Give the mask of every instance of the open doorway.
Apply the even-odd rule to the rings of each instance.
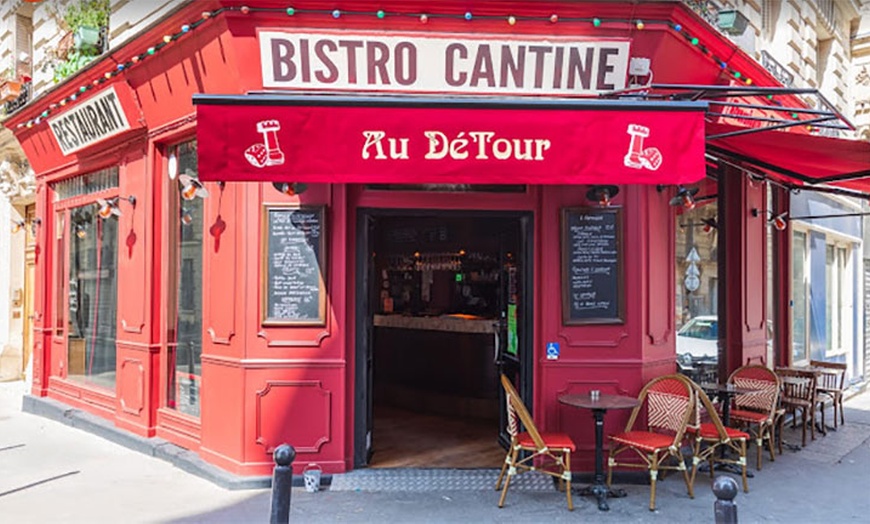
[[[494,468],[503,464],[505,406],[498,375],[503,372],[517,381],[523,398],[531,398],[531,341],[532,321],[531,296],[531,215],[520,213],[481,213],[465,212],[360,210],[358,236],[355,467]]]

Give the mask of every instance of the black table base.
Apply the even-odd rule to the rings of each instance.
[[[627,493],[622,489],[615,489],[609,488],[603,481],[600,483],[596,482],[591,485],[578,489],[577,493],[582,496],[591,496],[597,498],[598,509],[602,511],[609,511],[609,505],[607,502],[607,498],[619,498],[626,497]]]

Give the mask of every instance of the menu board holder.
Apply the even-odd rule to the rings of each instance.
[[[564,325],[602,324],[619,324],[625,322],[624,307],[622,215],[619,206],[597,208],[562,208],[562,313]]]
[[[266,205],[263,211],[263,244],[265,251],[262,257],[262,325],[325,326],[326,302],[325,277],[325,227],[323,206],[302,206]]]

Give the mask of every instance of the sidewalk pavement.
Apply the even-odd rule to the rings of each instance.
[[[20,411],[24,382],[0,383],[0,522],[21,523],[118,523],[269,522],[270,490],[229,491],[181,470],[164,461],[133,451],[81,430]],[[599,512],[593,499],[574,495],[575,511],[568,512],[564,495],[552,489],[510,489],[504,509],[497,508],[498,494],[493,488],[497,472],[491,472],[492,480],[468,489],[468,485],[433,489],[425,483],[388,483],[373,492],[364,487],[354,488],[355,476],[366,476],[366,469],[333,478],[333,486],[313,494],[294,487],[290,515],[293,522],[319,523],[392,522],[398,523],[507,522],[606,522],[610,523],[659,522],[714,522],[714,498],[707,476],[699,476],[695,485],[696,499],[688,499],[681,476],[672,474],[659,482],[656,512],[648,511],[649,485],[621,485],[629,494],[626,498],[610,500],[611,512]],[[756,477],[749,480],[750,493],[736,495],[740,523],[773,522],[806,523],[866,521],[870,512],[870,497],[866,496],[870,478],[870,392],[846,401],[846,425],[817,439],[798,452],[786,451],[773,462],[765,455],[762,471],[755,471],[754,445],[750,450],[750,466]],[[400,470],[393,473],[400,478],[424,477],[432,472]],[[787,430],[786,439],[799,443],[799,431]],[[486,471],[470,470],[469,475],[486,476]]]

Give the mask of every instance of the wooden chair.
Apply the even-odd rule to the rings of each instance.
[[[611,485],[613,468],[617,466],[648,469],[651,483],[650,510],[655,510],[656,483],[659,470],[677,470],[683,473],[689,496],[694,499],[693,489],[680,448],[687,426],[695,411],[695,395],[690,381],[682,375],[676,374],[655,378],[645,385],[638,397],[640,403],[632,412],[624,432],[611,436],[613,445],[609,451],[607,485]],[[619,462],[616,458],[625,451],[631,451],[644,462],[640,465],[637,461]],[[640,422],[640,413],[646,409],[646,425]],[[676,465],[664,465],[669,457],[676,461]]]
[[[782,384],[781,404],[785,412],[793,414],[792,427],[796,426],[796,420],[798,409],[801,413],[802,437],[802,446],[806,446],[807,425],[810,425],[811,438],[815,441],[816,384],[818,372],[809,370],[777,367],[776,372],[780,379]],[[781,416],[777,424],[780,430],[785,416]]]
[[[730,411],[730,417],[731,423],[745,429],[755,440],[757,447],[757,469],[762,470],[762,452],[765,440],[768,444],[771,461],[775,461],[774,446],[774,432],[780,392],[780,379],[772,370],[762,365],[747,365],[734,370],[727,381],[737,387],[753,390],[749,393],[736,395],[733,402],[734,407]]]
[[[502,373],[501,381],[506,397],[508,417],[507,430],[511,437],[511,443],[495,487],[496,490],[502,489],[498,506],[502,508],[513,476],[529,471],[535,471],[549,475],[559,480],[559,487],[565,491],[569,510],[573,510],[571,487],[570,455],[577,448],[571,438],[565,433],[542,433],[538,431],[532,418],[510,380]],[[518,418],[526,430],[519,433]],[[520,458],[520,452],[527,452],[524,458]],[[504,478],[504,487],[500,487]]]
[[[703,390],[697,384],[692,383],[696,398],[695,420],[687,426],[687,434],[693,438],[693,465],[690,480],[693,486],[699,464],[706,461],[709,467],[710,477],[712,482],[715,463],[730,464],[741,468],[744,493],[748,493],[747,470],[747,443],[751,437],[748,433],[732,428],[724,426],[712,402]],[[725,453],[734,453],[738,458],[733,458]]]
[[[839,423],[845,424],[843,406],[843,402],[845,390],[845,377],[847,366],[845,363],[837,363],[814,360],[810,360],[810,366],[820,370],[817,383],[817,399],[821,414],[821,418],[822,426],[825,427],[825,404],[830,398],[833,408],[833,415],[834,429],[838,428],[838,410],[839,412]]]

